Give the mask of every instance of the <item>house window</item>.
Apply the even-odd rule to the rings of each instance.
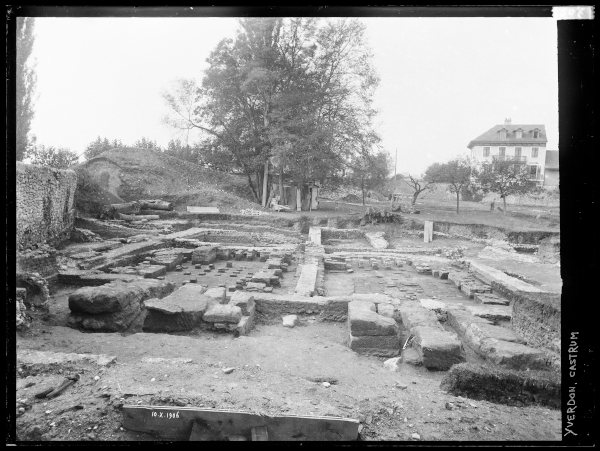
[[[516,133],[516,138],[518,139],[522,139],[522,130],[517,130]]]
[[[520,147],[516,147],[515,150],[515,157],[520,158],[522,153],[522,148]]]
[[[538,137],[539,139],[539,132],[537,129],[533,131],[533,138],[537,139]]]
[[[506,152],[506,148],[504,147],[499,147],[499,156],[504,157]]]
[[[532,158],[537,158],[538,156],[538,149],[537,147],[533,147],[532,150]]]
[[[485,157],[489,157],[490,153],[490,147],[484,147],[483,150],[483,156]]]
[[[532,165],[530,166],[529,167],[529,173],[531,178],[533,179],[537,179],[538,177],[538,166],[536,165]]]

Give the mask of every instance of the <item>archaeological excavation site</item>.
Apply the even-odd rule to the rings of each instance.
[[[319,210],[279,212],[210,204],[147,193],[105,201],[99,213],[85,212],[75,198],[78,185],[76,172],[17,164],[16,381],[16,426],[19,441],[287,440],[318,441],[476,441],[559,440],[561,435],[560,310],[559,229],[541,221],[510,229],[486,224],[455,223],[429,217],[425,208],[422,212],[374,214],[375,208],[320,198]]]

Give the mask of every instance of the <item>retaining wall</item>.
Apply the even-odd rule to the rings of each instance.
[[[17,162],[16,173],[16,199],[17,243],[19,250],[26,249],[45,242],[52,244],[68,238],[73,227],[75,218],[74,197],[77,181],[77,174],[71,170],[59,170],[47,167],[27,164]]]

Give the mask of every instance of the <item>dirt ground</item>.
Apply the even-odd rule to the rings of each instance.
[[[204,333],[194,336],[139,333],[126,336],[108,333],[86,333],[60,326],[41,326],[18,338],[17,353],[21,349],[115,355],[117,363],[105,368],[94,366],[76,368],[82,379],[57,398],[46,401],[33,399],[32,394],[58,382],[62,375],[55,372],[33,376],[21,375],[18,380],[17,400],[26,399],[31,408],[16,420],[19,440],[151,440],[155,437],[121,429],[121,406],[139,404],[208,407],[274,414],[323,415],[356,418],[362,422],[361,439],[366,440],[412,440],[414,432],[423,440],[502,440],[560,440],[561,411],[540,407],[514,407],[452,396],[439,389],[443,374],[404,364],[400,372],[391,372],[382,366],[383,359],[358,355],[346,346],[346,324],[322,322],[306,317],[300,326],[290,329],[277,324],[259,324],[249,335],[236,338],[224,334]],[[149,357],[165,358],[162,362],[144,362]],[[189,364],[170,360],[178,358],[192,359]],[[227,367],[236,368],[230,375],[221,370]]]

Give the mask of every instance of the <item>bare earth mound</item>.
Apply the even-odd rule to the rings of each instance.
[[[185,210],[185,205],[212,206],[239,208],[247,207],[249,198],[249,190],[243,177],[206,168],[159,152],[143,149],[126,148],[109,150],[83,164],[84,167],[104,190],[122,201],[129,201],[147,198],[159,198],[173,202],[178,207]]]

